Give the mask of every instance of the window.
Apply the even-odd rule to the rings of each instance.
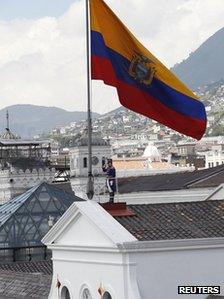
[[[98,157],[94,156],[92,158],[92,163],[93,165],[97,165],[99,161]]]
[[[219,162],[216,162],[216,166],[220,165],[219,164]]]
[[[87,168],[87,158],[85,158],[87,157],[83,158],[83,167],[86,168]]]
[[[105,292],[103,295],[103,298],[101,299],[112,299],[112,297],[109,292]]]
[[[89,289],[85,288],[83,291],[82,295],[82,299],[92,299],[92,297],[90,293]]]
[[[70,299],[71,298],[70,295],[69,291],[67,287],[63,286],[61,293],[61,299]]]
[[[106,158],[104,157],[102,157],[102,167],[104,167],[106,163]]]

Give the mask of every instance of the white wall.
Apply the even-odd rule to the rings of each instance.
[[[212,152],[212,151],[210,152],[205,155],[205,167],[208,168],[213,167],[224,164],[224,156],[223,152],[219,151],[219,152],[216,151]]]
[[[124,201],[128,203],[126,204],[140,204],[159,203],[174,202],[197,201],[205,200],[205,198],[216,188],[193,188],[191,189],[174,190],[168,191],[154,191],[142,192],[138,192],[119,194],[119,190],[118,189],[118,194],[116,194],[116,199],[121,202]]]
[[[70,149],[70,168],[71,176],[80,177],[87,177],[88,173],[88,167],[84,168],[83,165],[83,158],[87,158],[88,161],[88,147],[84,146],[79,146],[81,147],[77,147]],[[102,159],[103,157],[107,157],[107,158],[111,157],[111,147],[109,146],[93,146],[92,149],[92,157],[96,156],[99,160],[98,164],[96,165],[92,165],[93,170],[93,174],[102,174]]]
[[[41,182],[44,181],[51,183],[54,179],[55,171],[55,169],[52,169],[47,168],[43,169],[35,169],[31,171],[27,169],[26,171],[13,169],[11,170],[6,170],[0,171],[0,204],[2,204],[8,201],[14,197],[19,194],[21,194],[26,191],[28,189]]]
[[[222,245],[222,248],[214,248],[182,249],[167,250],[165,251],[161,250],[135,254],[130,254],[130,261],[137,261],[137,279],[141,295],[141,299],[181,299],[179,298],[187,299],[191,298],[204,299],[209,295],[178,295],[178,285],[182,286],[189,285],[209,286],[214,285],[221,286],[222,294],[224,294],[224,287],[223,283],[224,271],[224,249]]]
[[[47,247],[52,249],[53,269],[53,276],[51,290],[49,299],[56,299],[58,290],[55,286],[58,278],[61,284],[60,292],[65,285],[69,290],[71,298],[77,299],[81,298],[82,291],[85,286],[89,289],[93,299],[101,298],[97,290],[101,287],[110,293],[113,299],[140,299],[137,286],[133,283],[133,291],[130,283],[129,268],[133,268],[131,272],[135,272],[135,265],[130,265],[127,256],[120,253],[114,240],[118,243],[120,239],[131,240],[136,239],[129,233],[99,206],[87,202],[90,211],[93,212],[92,220],[78,212],[72,211],[74,204],[67,212],[67,219],[65,213],[52,230],[59,233],[51,245]],[[101,211],[100,217],[98,220],[98,211]],[[84,214],[88,213],[88,209],[85,209]],[[102,231],[109,231],[109,235]],[[85,206],[85,203],[80,203],[80,205]],[[93,218],[98,224],[93,222]],[[60,229],[60,223],[63,224]],[[48,234],[50,236],[51,230]]]
[[[53,299],[57,298],[57,291],[55,287],[57,276],[62,285],[67,286],[71,295],[71,298],[77,299],[81,298],[81,291],[84,285],[88,287],[93,298],[100,298],[98,290],[101,285],[102,287],[111,293],[113,299],[124,299],[124,283],[123,272],[122,257],[120,254],[96,252],[90,252],[64,250],[59,252],[55,251],[53,255],[54,269],[54,274],[52,282],[52,292],[49,298]],[[136,297],[131,299],[137,299]]]
[[[84,285],[88,287],[91,293],[93,299],[99,298],[98,289],[101,286],[112,294],[112,299],[177,299],[181,298],[186,299],[191,298],[206,299],[208,295],[178,295],[178,286],[209,286],[216,285],[221,287],[221,294],[224,295],[224,287],[223,283],[224,271],[224,245],[216,248],[211,248],[212,242],[208,245],[193,246],[185,247],[187,246],[168,248],[162,247],[153,249],[154,244],[150,250],[143,252],[121,253],[102,239],[99,243],[99,246],[91,246],[83,245],[82,247],[62,246],[58,250],[54,245],[53,256],[54,274],[52,283],[51,293],[49,299],[56,298],[57,290],[55,286],[58,277],[62,285],[68,287],[72,298],[77,299],[81,299],[80,294]]]

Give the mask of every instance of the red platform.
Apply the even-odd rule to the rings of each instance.
[[[125,202],[119,203],[111,203],[107,202],[109,203],[102,203],[101,205],[108,213],[114,217],[132,216],[133,216],[136,214],[129,208]]]

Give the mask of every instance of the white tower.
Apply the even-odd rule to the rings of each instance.
[[[79,134],[76,137],[70,144],[70,164],[71,184],[72,188],[76,195],[82,198],[86,198],[86,188],[88,172],[88,138],[85,133],[83,135]],[[102,171],[102,164],[104,159],[111,157],[111,147],[109,141],[102,139],[100,136],[94,135],[92,137],[92,158],[94,181],[94,187],[95,199],[99,200],[100,196],[105,192],[105,176]]]

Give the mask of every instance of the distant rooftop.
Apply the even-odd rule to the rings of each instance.
[[[12,139],[3,139],[0,137],[0,165],[2,169],[9,168],[12,166],[16,168],[23,169],[28,169],[48,167],[50,163],[51,150],[50,146],[50,142],[46,140],[34,140]]]
[[[6,128],[4,133],[1,135],[0,136],[1,139],[4,140],[17,140],[21,138],[17,135],[14,134],[14,132],[13,134],[9,128]]]
[[[71,147],[88,146],[88,137],[86,129],[82,134],[80,133],[79,133],[70,140],[69,145]],[[109,145],[109,141],[104,139],[98,134],[92,134],[92,145],[95,146],[107,146]]]
[[[15,145],[20,146],[33,145],[37,145],[35,146],[40,145],[46,143],[46,141],[32,140],[13,139],[5,139],[0,136],[0,145],[9,146]]]
[[[180,172],[161,174],[133,177],[119,178],[118,183],[119,193],[143,192],[152,191],[163,191],[185,189],[189,188],[208,187],[215,187],[224,182],[224,165],[220,165],[215,167],[201,170],[190,171],[184,172]]]

